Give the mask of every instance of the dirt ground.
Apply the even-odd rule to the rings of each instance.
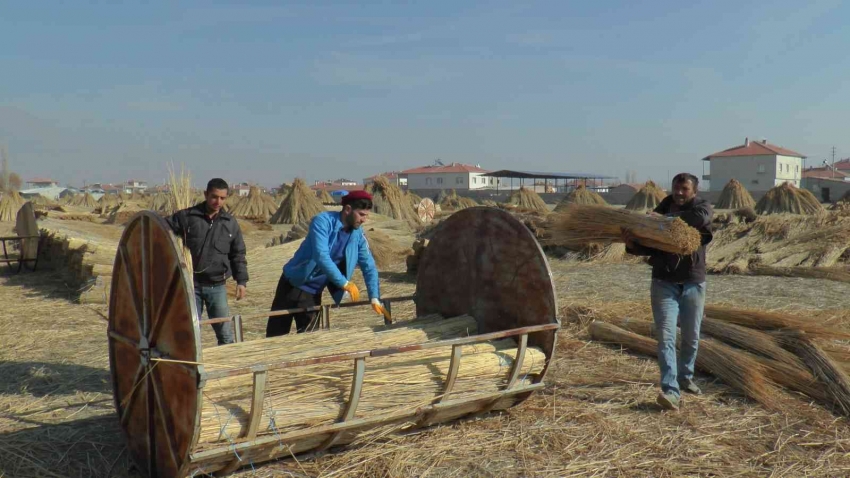
[[[654,403],[658,375],[655,361],[611,346],[590,341],[584,329],[594,310],[608,308],[646,317],[650,274],[646,265],[592,265],[553,260],[551,264],[563,313],[556,359],[546,379],[547,388],[513,410],[439,426],[400,436],[374,434],[351,446],[317,458],[253,464],[232,475],[242,477],[302,476],[654,476],[847,476],[850,472],[850,429],[845,419],[790,394],[783,397],[783,411],[769,411],[708,376],[697,377],[704,395],[686,398],[680,413],[661,412]],[[1,477],[58,476],[113,477],[134,476],[115,415],[107,354],[105,306],[71,304],[59,273],[47,271],[14,275],[0,271],[0,473]],[[845,324],[850,298],[844,283],[817,280],[769,277],[709,276],[707,301],[745,307],[798,310],[815,320]],[[249,288],[250,298],[241,303],[230,302],[234,313],[248,314],[268,310],[274,280]],[[399,266],[381,273],[384,297],[413,293],[413,279]],[[330,324],[335,327],[380,323],[368,310],[334,310]],[[263,336],[265,320],[247,322],[247,340]],[[410,304],[394,307],[398,318],[412,317]],[[212,330],[203,330],[205,347],[213,346]]]

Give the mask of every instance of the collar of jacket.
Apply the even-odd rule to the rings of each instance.
[[[205,218],[207,217],[205,205],[205,202],[200,202],[190,209],[190,214],[198,215]],[[229,213],[222,208],[218,213],[217,217],[222,219],[229,220],[233,218]]]

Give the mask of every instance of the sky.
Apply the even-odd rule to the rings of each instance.
[[[39,2],[4,0],[0,22],[0,143],[7,146],[11,169],[26,178],[49,176],[65,184],[123,181],[132,178],[163,184],[169,164],[188,169],[199,186],[212,176],[273,186],[300,176],[311,181],[344,177],[359,180],[377,173],[432,164],[435,159],[479,165],[483,168],[592,173],[622,177],[633,169],[640,180],[668,181],[676,172],[702,173],[704,156],[758,138],[808,155],[807,164],[819,164],[837,148],[837,157],[850,156],[844,116],[850,97],[850,31],[845,27],[850,5],[836,1],[589,1],[269,2]]]

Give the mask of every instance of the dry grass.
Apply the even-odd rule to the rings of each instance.
[[[97,207],[98,203],[90,193],[86,192],[83,194],[77,194],[71,198],[67,205],[86,209],[93,209]]]
[[[558,204],[554,210],[554,212],[562,212],[569,204],[592,205],[607,205],[607,202],[596,192],[588,189],[582,184],[565,196],[563,200]]]
[[[786,182],[769,190],[756,204],[756,212],[760,214],[819,214],[824,212],[825,210],[816,197],[809,190],[798,188],[791,184]]]
[[[249,190],[249,194],[230,209],[229,213],[235,217],[262,222],[268,221],[270,217],[275,216],[278,206],[273,197],[260,191],[257,186],[251,186]]]
[[[302,179],[296,178],[289,192],[281,203],[279,207],[269,220],[270,224],[296,224],[302,221],[309,221],[316,215],[325,210],[313,191],[306,185]]]
[[[461,210],[467,208],[478,206],[478,203],[473,199],[466,197],[458,196],[455,190],[452,190],[450,194],[440,203],[440,207],[444,210],[453,211]]]
[[[14,222],[18,211],[25,201],[23,199],[17,191],[12,191],[14,192],[4,194],[0,200],[0,222]]]
[[[421,224],[417,212],[398,187],[390,182],[383,176],[379,176],[374,179],[372,184],[367,188],[373,197],[373,212],[391,218],[404,221],[412,228],[417,228]]]
[[[406,256],[412,253],[410,249],[402,246],[394,239],[384,232],[371,228],[369,231],[365,232],[371,252],[376,264],[379,269],[386,269],[397,263],[404,261]]]
[[[731,209],[754,208],[756,204],[751,195],[741,183],[735,179],[731,179],[724,188],[715,206],[718,209]]]
[[[542,198],[534,191],[521,186],[518,190],[514,191],[510,196],[507,205],[516,207],[523,211],[535,211],[545,214],[550,212]]]
[[[639,211],[654,210],[658,205],[667,195],[665,191],[657,186],[653,181],[647,181],[643,187],[634,195],[626,205],[625,209],[633,211]]]
[[[337,204],[333,197],[329,194],[327,190],[323,189],[318,193],[318,198],[321,203],[325,205],[333,205]]]

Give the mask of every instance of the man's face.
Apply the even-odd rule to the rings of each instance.
[[[696,195],[696,191],[693,182],[689,180],[682,181],[676,182],[672,184],[673,198],[674,203],[680,206],[685,204],[692,200]]]
[[[354,229],[358,229],[365,223],[368,218],[370,211],[365,209],[352,209],[351,205],[346,205],[343,210],[345,214],[345,223],[347,227]]]
[[[205,192],[206,205],[208,212],[218,213],[224,205],[228,194],[228,189],[211,189],[206,191]]]

